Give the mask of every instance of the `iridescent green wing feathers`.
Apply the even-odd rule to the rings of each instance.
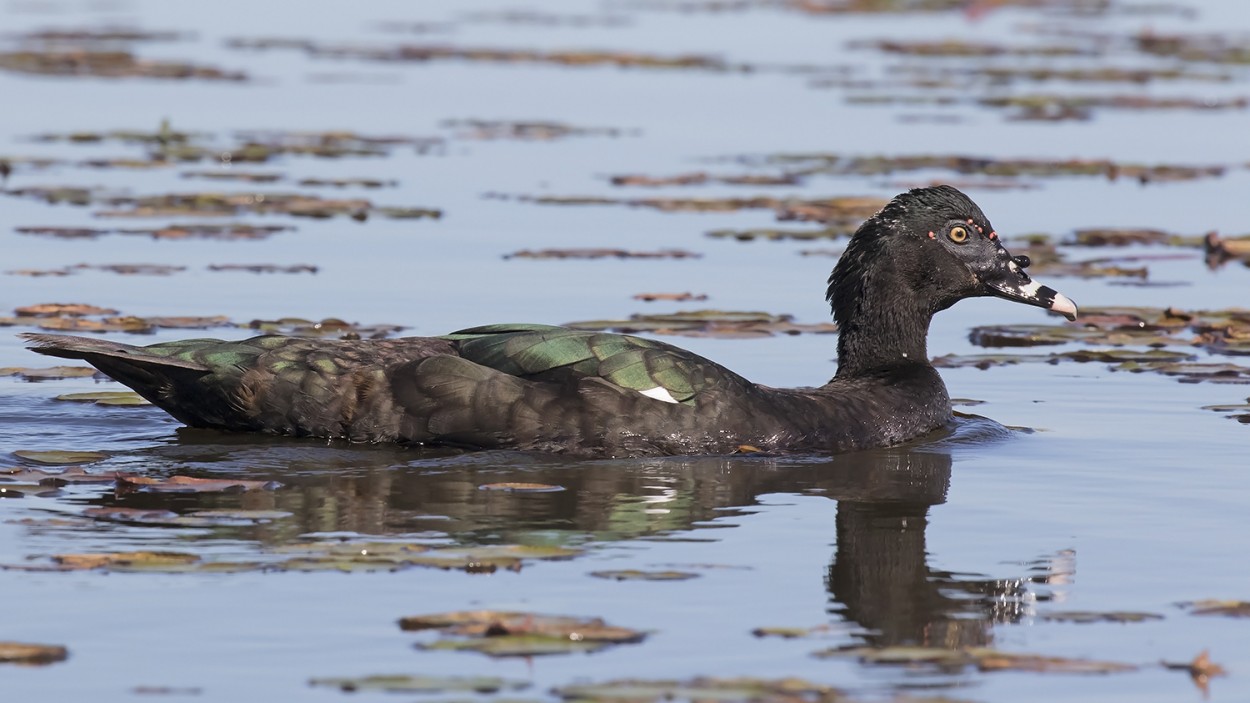
[[[572,378],[598,377],[624,388],[640,392],[664,388],[676,402],[692,404],[699,391],[722,379],[738,377],[722,367],[694,354],[660,342],[626,335],[576,330],[544,325],[492,325],[459,331],[443,337],[456,344],[462,358],[518,377],[554,381]]]

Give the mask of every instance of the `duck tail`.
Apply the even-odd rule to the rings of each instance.
[[[114,359],[138,365],[151,365],[209,372],[209,367],[201,363],[181,358],[154,354],[141,347],[101,339],[67,335],[25,333],[19,335],[30,343],[30,349],[35,352],[55,357],[84,360],[104,370],[98,362]]]

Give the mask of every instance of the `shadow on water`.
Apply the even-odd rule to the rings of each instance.
[[[318,443],[182,429],[170,440],[133,453],[111,468],[280,481],[281,489],[231,494],[108,493],[81,497],[88,505],[183,512],[208,508],[283,510],[292,516],[266,524],[217,528],[177,537],[179,549],[199,539],[233,539],[262,548],[308,539],[310,534],[348,538],[422,538],[469,546],[500,544],[554,544],[589,547],[628,540],[705,539],[707,529],[727,526],[725,519],[758,511],[762,496],[781,494],[819,495],[837,501],[836,546],[826,576],[830,613],[860,626],[857,636],[870,646],[911,645],[955,647],[988,645],[994,624],[1019,621],[1044,594],[1030,592],[1030,584],[1068,577],[1065,564],[1027,563],[1023,577],[1002,579],[932,569],[925,543],[930,508],[946,502],[956,455],[973,447],[1003,440],[1012,432],[985,418],[961,417],[945,435],[912,446],[827,457],[704,457],[634,460],[573,461],[550,456],[509,452],[467,453]],[[482,486],[505,483],[544,484],[564,489],[546,492],[484,490]]]

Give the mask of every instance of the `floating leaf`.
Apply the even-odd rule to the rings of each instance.
[[[355,692],[365,690],[377,690],[391,692],[421,693],[470,692],[485,694],[497,693],[504,690],[521,690],[529,687],[530,683],[526,681],[487,676],[474,676],[470,677],[452,676],[375,675],[371,676],[348,678],[319,678],[310,680],[308,685],[338,688],[345,692]]]
[[[0,377],[7,376],[16,376],[28,381],[56,380],[70,378],[81,378],[94,376],[99,372],[92,367],[76,366],[56,366],[41,368],[7,367],[0,368]]]
[[[1191,614],[1198,615],[1214,615],[1232,617],[1250,617],[1250,601],[1230,600],[1206,599],[1183,604],[1190,609]]]
[[[850,646],[828,649],[815,653],[820,657],[854,657],[867,664],[904,665],[928,665],[946,669],[958,670],[972,665],[983,671],[999,671],[1010,670],[1046,673],[1101,674],[1134,671],[1138,666],[1125,663],[1045,656],[1021,653],[1011,653],[985,648],[970,648],[952,649],[937,647],[907,646],[895,646],[880,648]]]
[[[53,555],[52,560],[65,570],[88,570],[104,568],[149,567],[157,568],[174,565],[184,565],[199,562],[201,558],[193,554],[177,552],[136,551],[130,552],[72,554]]]
[[[793,322],[793,316],[754,312],[707,310],[697,310],[665,314],[634,314],[627,320],[598,320],[570,322],[565,325],[575,329],[629,333],[645,332],[649,333],[701,337],[744,338],[764,337],[781,334],[824,333],[837,332],[837,327],[831,323],[803,324]]]
[[[1001,652],[992,650],[974,649],[977,667],[982,671],[997,671],[1008,670],[1044,673],[1100,674],[1134,671],[1140,668],[1135,665],[1116,662]]]
[[[57,486],[69,484],[113,484],[119,476],[128,476],[132,474],[123,474],[119,472],[109,472],[98,474],[87,473],[82,467],[74,466],[60,471],[46,471],[39,469],[10,469],[0,470],[0,481],[33,481],[42,485]]]
[[[640,300],[645,302],[662,301],[684,302],[693,301],[704,301],[709,297],[705,294],[695,294],[688,292],[681,293],[639,293],[631,297],[636,300]]]
[[[36,305],[26,306],[17,308],[15,312],[18,316],[37,317],[77,317],[97,315],[115,315],[119,312],[114,309],[85,304],[73,303],[47,303]]]
[[[8,642],[0,642],[0,663],[15,663],[29,665],[43,665],[63,661],[68,658],[68,650],[62,646],[24,643],[6,641]]]
[[[298,185],[308,187],[335,187],[339,188],[352,187],[360,187],[373,189],[387,187],[393,187],[397,185],[397,181],[389,180],[385,181],[376,179],[362,178],[341,178],[333,179],[308,178],[300,180]]]
[[[1145,612],[1117,611],[1098,612],[1090,611],[1055,611],[1040,614],[1040,619],[1047,621],[1086,624],[1107,622],[1130,623],[1144,622],[1163,619],[1162,615]]]
[[[600,248],[570,248],[564,249],[520,250],[504,256],[505,259],[602,259],[606,258],[627,259],[676,259],[701,258],[702,254],[676,249],[667,249],[652,251],[632,251],[620,249]]]
[[[722,703],[789,703],[825,701],[829,702],[843,700],[843,693],[829,686],[793,678],[779,679],[763,679],[745,678],[723,679],[700,677],[683,681],[626,679],[594,684],[577,684],[557,688],[552,692],[567,701],[594,701],[627,703],[682,701],[716,701]]]
[[[93,463],[109,458],[108,454],[101,452],[89,451],[55,450],[40,451],[30,450],[18,450],[13,452],[13,455],[25,461],[43,465],[76,465]]]
[[[1195,684],[1204,693],[1204,699],[1209,693],[1209,680],[1214,677],[1227,675],[1227,671],[1220,665],[1211,661],[1208,650],[1204,650],[1190,662],[1161,662],[1165,668],[1173,670],[1181,670],[1189,673]]]
[[[466,651],[476,651],[492,656],[529,656],[597,651],[612,645],[641,642],[646,636],[645,632],[607,625],[602,619],[544,615],[531,613],[498,611],[457,611],[453,612],[402,618],[399,623],[403,630],[439,629],[446,635],[458,639],[442,639],[427,645],[418,645],[424,649]]]
[[[286,265],[286,266],[270,264],[213,264],[208,266],[208,270],[216,272],[227,271],[236,271],[252,273],[315,273],[319,270],[317,266],[305,264]]]
[[[590,576],[611,580],[622,581],[631,581],[635,580],[646,581],[680,581],[696,578],[700,575],[695,573],[671,570],[653,571],[630,569],[628,570],[606,570],[590,572]]]
[[[220,181],[237,181],[251,183],[273,183],[284,179],[283,173],[267,172],[254,172],[222,169],[224,170],[200,171],[188,171],[181,174],[182,178],[190,178]]]
[[[560,492],[566,490],[563,486],[548,484],[516,482],[506,482],[502,483],[496,483],[479,485],[478,490],[526,493],[541,493]]]
[[[88,76],[112,78],[189,79],[238,82],[248,80],[245,73],[185,62],[147,59],[141,59],[128,51],[108,50],[92,50],[80,47],[73,49],[23,50],[0,53],[0,69],[26,74],[66,76]]]
[[[290,512],[271,510],[216,510],[194,511],[183,516],[170,510],[133,508],[112,506],[85,509],[83,515],[94,519],[133,524],[185,527],[209,527],[247,525],[265,523],[291,516]]]
[[[152,403],[133,391],[96,391],[90,392],[63,394],[55,397],[55,400],[77,402],[88,402],[99,405],[108,406],[148,406]]]
[[[117,482],[118,493],[140,492],[177,493],[225,492],[234,493],[259,490],[275,490],[283,485],[276,481],[245,480],[239,479],[213,479],[176,475],[164,478],[157,478],[138,476],[119,476]]]

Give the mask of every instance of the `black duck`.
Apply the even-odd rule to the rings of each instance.
[[[472,328],[437,337],[331,341],[266,335],[241,341],[194,339],[139,347],[100,339],[42,334],[25,335],[38,353],[85,360],[190,426],[355,441],[534,450],[592,456],[628,456],[731,453],[745,444],[766,451],[840,452],[901,443],[947,424],[952,410],[944,383],[929,361],[926,342],[931,316],[964,298],[990,295],[1047,309],[1075,319],[1073,301],[1027,276],[1028,258],[1010,256],[980,208],[956,188],[938,186],[901,193],[857,230],[828,280],[827,297],[840,327],[836,377],[820,387],[777,389],[756,384],[713,362],[658,340],[541,325],[507,324]]]

